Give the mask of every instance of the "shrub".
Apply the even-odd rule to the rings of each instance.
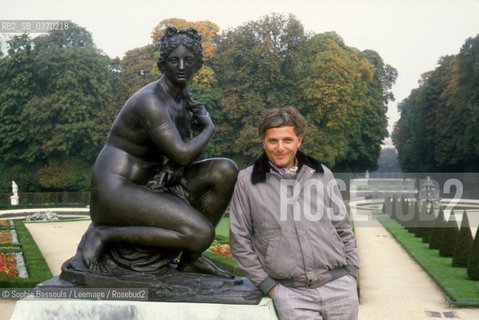
[[[475,236],[471,250],[467,268],[467,273],[470,279],[475,280],[479,280],[479,228],[478,228]]]
[[[464,211],[462,218],[461,226],[457,240],[453,256],[452,265],[455,267],[467,267],[468,262],[473,242],[472,234],[471,231],[466,211]]]
[[[413,205],[414,205],[414,217],[412,221],[412,231],[416,237],[422,237],[423,231],[421,217],[419,209],[419,204],[417,200]]]
[[[386,203],[390,203],[390,199],[389,196],[386,196],[384,202],[383,202],[381,211],[384,213],[388,214],[389,213],[388,210],[388,204]]]
[[[430,243],[431,233],[434,221],[434,211],[432,206],[428,212],[426,204],[424,203],[420,211],[420,218],[421,232],[422,242],[425,243]]]
[[[443,231],[443,236],[441,240],[439,252],[440,256],[445,257],[452,257],[453,255],[456,244],[456,241],[458,237],[459,231],[456,221],[455,216],[452,210],[449,219]]]
[[[439,213],[434,222],[434,225],[430,232],[430,237],[429,248],[432,249],[439,249],[442,239],[443,235],[443,231],[445,227],[444,213],[442,208],[439,208]]]

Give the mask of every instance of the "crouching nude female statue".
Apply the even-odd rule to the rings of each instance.
[[[119,266],[139,271],[153,271],[166,265],[182,253],[176,270],[228,277],[233,275],[218,268],[211,262],[202,256],[202,252],[208,248],[213,241],[215,230],[230,200],[237,174],[237,167],[233,161],[223,158],[211,159],[195,162],[213,134],[214,126],[203,104],[192,99],[191,94],[186,90],[189,82],[203,64],[201,38],[194,29],[180,30],[170,26],[161,40],[160,56],[156,64],[163,73],[161,78],[137,91],[126,103],[115,120],[103,148],[98,156],[93,170],[90,208],[92,223],[80,243],[79,250],[84,265],[93,273],[108,273],[108,266],[103,262],[106,255]]]

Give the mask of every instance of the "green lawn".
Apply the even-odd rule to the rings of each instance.
[[[438,250],[430,250],[428,243],[423,243],[421,238],[416,237],[392,219],[382,219],[381,222],[395,238],[408,252],[411,257],[416,260],[419,264],[446,293],[450,300],[458,302],[466,302],[479,303],[479,281],[473,281],[469,279],[466,273],[466,268],[456,268],[452,267],[452,258],[442,257],[439,256]]]
[[[206,250],[203,254],[204,256],[212,261],[219,267],[230,272],[238,276],[244,276],[244,272],[238,267],[233,257],[229,257]],[[223,243],[229,243],[229,217],[224,217],[220,222],[216,228],[216,233],[215,238],[218,242]]]
[[[215,238],[220,241],[229,242],[229,219],[228,217],[224,217],[220,222],[216,228],[216,236]]]

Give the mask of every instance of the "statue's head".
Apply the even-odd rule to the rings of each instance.
[[[157,64],[159,70],[163,73],[165,63],[170,53],[180,45],[182,45],[193,52],[195,56],[197,65],[196,72],[202,67],[203,61],[203,57],[201,41],[201,35],[198,34],[197,30],[193,28],[183,29],[179,29],[175,27],[168,27],[165,33],[160,40],[160,56],[158,57]]]

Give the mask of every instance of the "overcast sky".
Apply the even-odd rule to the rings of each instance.
[[[407,97],[412,89],[416,88],[421,74],[435,68],[439,57],[452,54],[457,54],[467,38],[476,36],[479,32],[479,0],[168,0],[28,0],[0,0],[0,20],[25,19],[59,19],[70,20],[92,32],[95,45],[111,57],[122,57],[127,50],[143,46],[151,42],[150,36],[153,29],[160,21],[169,18],[181,18],[191,21],[208,20],[215,23],[223,30],[239,26],[251,20],[256,20],[265,15],[273,13],[292,14],[303,23],[305,30],[317,33],[328,31],[336,31],[344,40],[347,45],[363,50],[370,49],[377,51],[386,63],[396,68],[399,74],[393,90],[397,101],[390,105],[388,113],[390,130],[399,117],[395,104]],[[8,34],[0,34],[0,40],[5,40]]]

